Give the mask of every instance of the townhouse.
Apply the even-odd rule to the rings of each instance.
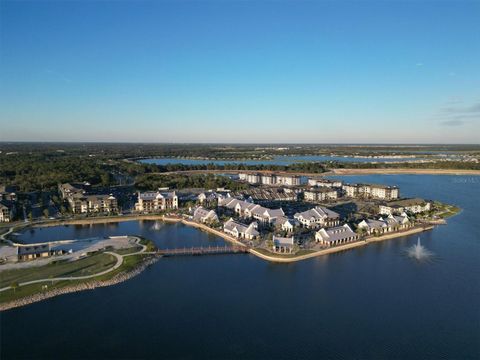
[[[287,218],[288,217],[279,217],[276,222],[276,225],[280,227],[281,229],[282,230],[288,232],[293,232],[296,226],[298,226],[298,222],[296,220]]]
[[[196,208],[195,208],[193,212],[193,220],[198,222],[205,223],[215,223],[219,220],[217,215],[215,211],[206,209],[200,206]]]
[[[106,213],[114,213],[118,212],[118,207],[117,200],[112,194],[106,195],[88,195],[74,194],[67,197],[67,200],[71,208],[73,213],[89,213],[93,212]]]
[[[303,212],[295,213],[294,217],[299,223],[306,227],[335,226],[339,224],[340,216],[339,214],[327,208],[318,206]]]
[[[235,221],[231,218],[226,222],[224,224],[224,232],[236,238],[243,238],[248,240],[252,240],[260,236],[260,234],[257,229],[258,226],[256,222],[252,222],[249,226]]]
[[[344,244],[356,241],[359,237],[350,227],[349,225],[345,224],[344,225],[335,227],[327,228],[323,228],[315,233],[315,238],[316,242],[322,245],[331,246],[335,246]]]
[[[237,216],[247,218],[253,218],[259,221],[263,224],[274,224],[276,220],[285,215],[281,208],[277,209],[270,209],[259,205],[252,202],[242,200],[234,198],[227,198],[219,200],[219,206],[222,206],[234,211]]]
[[[408,217],[404,212],[402,215],[398,216],[390,214],[385,219],[381,217],[377,220],[373,219],[366,219],[361,221],[357,226],[357,228],[362,229],[369,235],[375,235],[387,233],[401,230],[409,228],[413,226],[413,224]]]

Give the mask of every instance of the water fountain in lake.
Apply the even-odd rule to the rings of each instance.
[[[152,225],[151,229],[154,230],[160,230],[162,225],[161,222],[157,221],[154,221],[156,222]]]
[[[417,243],[410,247],[407,251],[408,256],[418,261],[424,261],[429,259],[432,257],[433,253],[424,247],[420,242],[420,238],[418,238]]]

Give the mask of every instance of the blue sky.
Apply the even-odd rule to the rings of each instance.
[[[0,141],[111,141],[168,142],[298,142],[321,143],[343,142],[368,143],[480,143],[480,2],[471,1],[380,1],[376,2],[292,1],[68,1],[54,2],[0,1]]]

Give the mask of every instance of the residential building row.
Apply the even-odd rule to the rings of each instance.
[[[361,221],[357,226],[359,229],[363,229],[369,235],[378,235],[391,232],[402,230],[409,228],[413,226],[413,223],[405,212],[400,215],[395,215],[389,214],[386,218],[380,217],[378,220],[374,219],[366,219]]]
[[[248,219],[252,218],[259,221],[262,224],[275,224],[278,219],[282,218],[286,215],[281,208],[277,209],[270,209],[254,203],[249,201],[245,201],[231,197],[229,198],[220,199],[218,205],[226,208],[230,210],[235,212],[239,217],[243,217]]]
[[[297,186],[301,184],[301,179],[299,176],[291,175],[269,174],[251,173],[239,173],[239,179],[247,182],[251,184],[264,185],[278,185],[293,186]]]

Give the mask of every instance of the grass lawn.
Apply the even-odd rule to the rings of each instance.
[[[143,248],[139,246],[135,246],[135,247],[126,248],[122,249],[115,249],[109,250],[120,255],[124,255],[134,253],[139,251]]]
[[[438,216],[443,219],[453,216],[460,212],[460,208],[453,205],[446,204],[438,202],[434,202],[434,210],[435,208],[434,214]]]
[[[47,281],[40,283],[20,287],[15,290],[11,289],[0,293],[0,303],[4,302],[8,302],[39,293],[43,292],[42,286],[47,285],[49,290],[57,289],[69,286],[73,286],[91,281],[104,281],[109,279],[121,272],[133,270],[147,255],[134,255],[125,257],[122,265],[117,269],[107,274],[90,279],[83,280],[61,281]],[[97,254],[88,258],[80,260],[79,261],[91,259],[98,255],[105,255],[113,259],[113,263],[105,268],[110,268],[116,261],[113,256],[106,254]],[[104,259],[98,259],[101,263],[105,264]],[[3,271],[0,275],[2,282],[3,280]],[[19,282],[33,280],[33,279],[17,281]],[[99,270],[94,272],[95,274],[103,270]],[[10,285],[11,281],[5,285],[4,286]],[[37,279],[43,277],[39,276]],[[36,269],[41,269],[40,267]],[[44,268],[49,266],[45,266]]]
[[[12,270],[5,270],[0,272],[0,287],[8,286],[15,282],[20,283],[39,279],[48,278],[68,276],[82,276],[95,274],[110,268],[116,263],[115,257],[109,254],[99,253],[79,260],[70,262],[64,261],[53,263],[43,266]]]

